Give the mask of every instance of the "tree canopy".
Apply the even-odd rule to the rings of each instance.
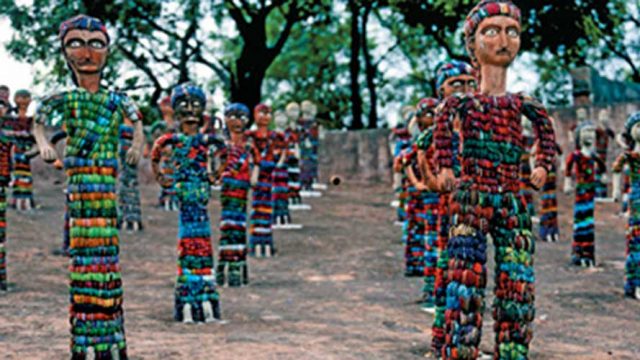
[[[434,93],[434,74],[437,64],[446,59],[466,59],[461,30],[464,17],[476,2],[468,0],[214,0],[207,2],[188,0],[151,1],[147,0],[114,0],[104,1],[74,0],[34,0],[28,6],[9,0],[0,0],[0,16],[8,18],[15,33],[11,41],[5,45],[10,54],[19,61],[42,64],[35,80],[52,88],[68,81],[67,70],[60,53],[57,31],[60,22],[78,13],[85,13],[102,19],[107,23],[114,38],[109,64],[104,74],[106,84],[136,93],[143,108],[151,108],[173,85],[187,81],[195,81],[206,85],[209,91],[223,91],[229,101],[243,102],[250,106],[266,100],[281,109],[289,101],[313,100],[319,105],[320,117],[328,127],[372,128],[386,125],[390,117],[390,111]],[[549,105],[566,105],[570,100],[569,68],[588,65],[606,71],[614,63],[620,71],[614,73],[618,80],[640,81],[640,37],[635,35],[640,24],[639,1],[557,0],[546,2],[514,0],[522,10],[524,27],[522,52],[541,81],[533,93]]]

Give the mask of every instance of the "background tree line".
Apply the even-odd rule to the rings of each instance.
[[[138,101],[147,114],[173,85],[190,80],[203,84],[211,91],[222,91],[227,99],[252,106],[265,99],[280,109],[291,100],[313,99],[319,105],[320,117],[328,127],[359,129],[386,126],[390,104],[415,103],[419,98],[434,95],[434,70],[440,62],[452,58],[466,60],[461,31],[462,21],[475,2],[470,0],[180,0],[114,0],[108,1],[72,0],[33,0],[31,4],[8,0],[0,0],[0,15],[9,19],[15,35],[5,47],[18,60],[43,65],[35,81],[52,88],[68,82],[67,70],[59,51],[57,29],[60,22],[80,12],[104,19],[112,32],[114,41],[105,80],[108,85],[138,94]],[[559,0],[545,2],[516,0],[524,15],[523,53],[540,80],[535,95],[551,106],[567,105],[570,100],[570,81],[568,70],[576,66],[590,65],[619,80],[640,81],[640,36],[636,35],[640,22],[639,1]]]

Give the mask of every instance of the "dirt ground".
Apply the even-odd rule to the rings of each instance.
[[[294,213],[295,220],[306,226],[302,231],[275,232],[279,255],[272,259],[250,260],[251,284],[245,288],[221,290],[223,315],[228,324],[185,325],[172,321],[177,215],[154,208],[157,187],[143,186],[143,208],[146,230],[140,234],[122,233],[122,263],[125,292],[125,312],[128,349],[132,359],[422,359],[430,344],[431,316],[421,311],[416,303],[422,281],[403,277],[401,228],[392,226],[395,211],[388,206],[393,194],[387,185],[357,185],[348,183],[331,189],[322,198],[309,200],[314,211]],[[562,239],[556,244],[538,242],[536,265],[537,278],[536,329],[532,350],[532,359],[640,359],[640,303],[622,297],[625,221],[617,216],[618,204],[599,204],[597,208],[597,254],[599,266],[591,272],[569,267],[571,213],[572,199],[561,196]],[[44,182],[37,184],[37,200],[43,207],[33,214],[9,213],[8,247],[10,292],[0,296],[0,359],[68,359],[69,340],[67,314],[68,301],[66,259],[51,255],[51,250],[60,245],[62,229],[62,186]],[[490,351],[493,342],[492,321],[487,311],[482,348]],[[212,203],[215,239],[219,207],[217,200]]]

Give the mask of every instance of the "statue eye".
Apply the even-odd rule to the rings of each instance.
[[[512,38],[516,38],[520,36],[520,33],[518,29],[514,27],[511,27],[507,29],[507,35]]]
[[[475,80],[471,80],[468,82],[468,86],[475,89],[477,86],[477,82]]]
[[[76,49],[83,47],[85,44],[86,43],[82,40],[77,38],[72,38],[65,43],[65,47],[67,48]]]
[[[96,50],[101,50],[106,48],[106,43],[103,41],[99,39],[90,39],[88,43],[89,47]]]
[[[456,81],[452,81],[450,85],[452,86],[450,87],[458,88],[463,86],[463,82],[459,80],[454,80]]]
[[[201,101],[197,100],[193,100],[192,103],[191,101],[192,107],[197,108],[202,108],[203,105]]]
[[[494,27],[492,27],[487,29],[483,32],[485,36],[494,37],[492,36],[497,36],[499,32],[498,33],[498,29]]]

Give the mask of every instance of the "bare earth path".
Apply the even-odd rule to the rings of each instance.
[[[143,188],[146,231],[140,235],[122,233],[122,260],[125,295],[125,313],[129,353],[132,359],[422,359],[430,343],[431,316],[421,312],[416,304],[422,281],[402,277],[401,228],[391,226],[394,211],[388,206],[391,196],[388,186],[361,186],[347,185],[330,189],[324,198],[309,200],[315,209],[311,212],[294,212],[295,219],[306,225],[303,231],[276,232],[279,255],[274,259],[250,261],[251,284],[244,289],[221,289],[223,316],[229,324],[183,325],[172,321],[177,215],[152,208],[158,188],[149,185]],[[532,357],[538,359],[640,359],[640,303],[622,298],[624,252],[624,220],[615,216],[619,204],[598,205],[597,231],[598,235],[597,255],[600,266],[591,272],[568,267],[570,242],[571,200],[562,196],[563,236],[559,244],[538,243],[536,264],[537,280],[537,315]],[[0,359],[67,359],[68,343],[66,259],[50,255],[52,249],[60,244],[62,225],[62,194],[60,185],[38,183],[37,198],[43,207],[35,214],[9,214],[8,246],[10,292],[0,296]],[[490,351],[493,339],[489,302],[482,347]],[[217,239],[218,201],[213,201],[214,234]]]

